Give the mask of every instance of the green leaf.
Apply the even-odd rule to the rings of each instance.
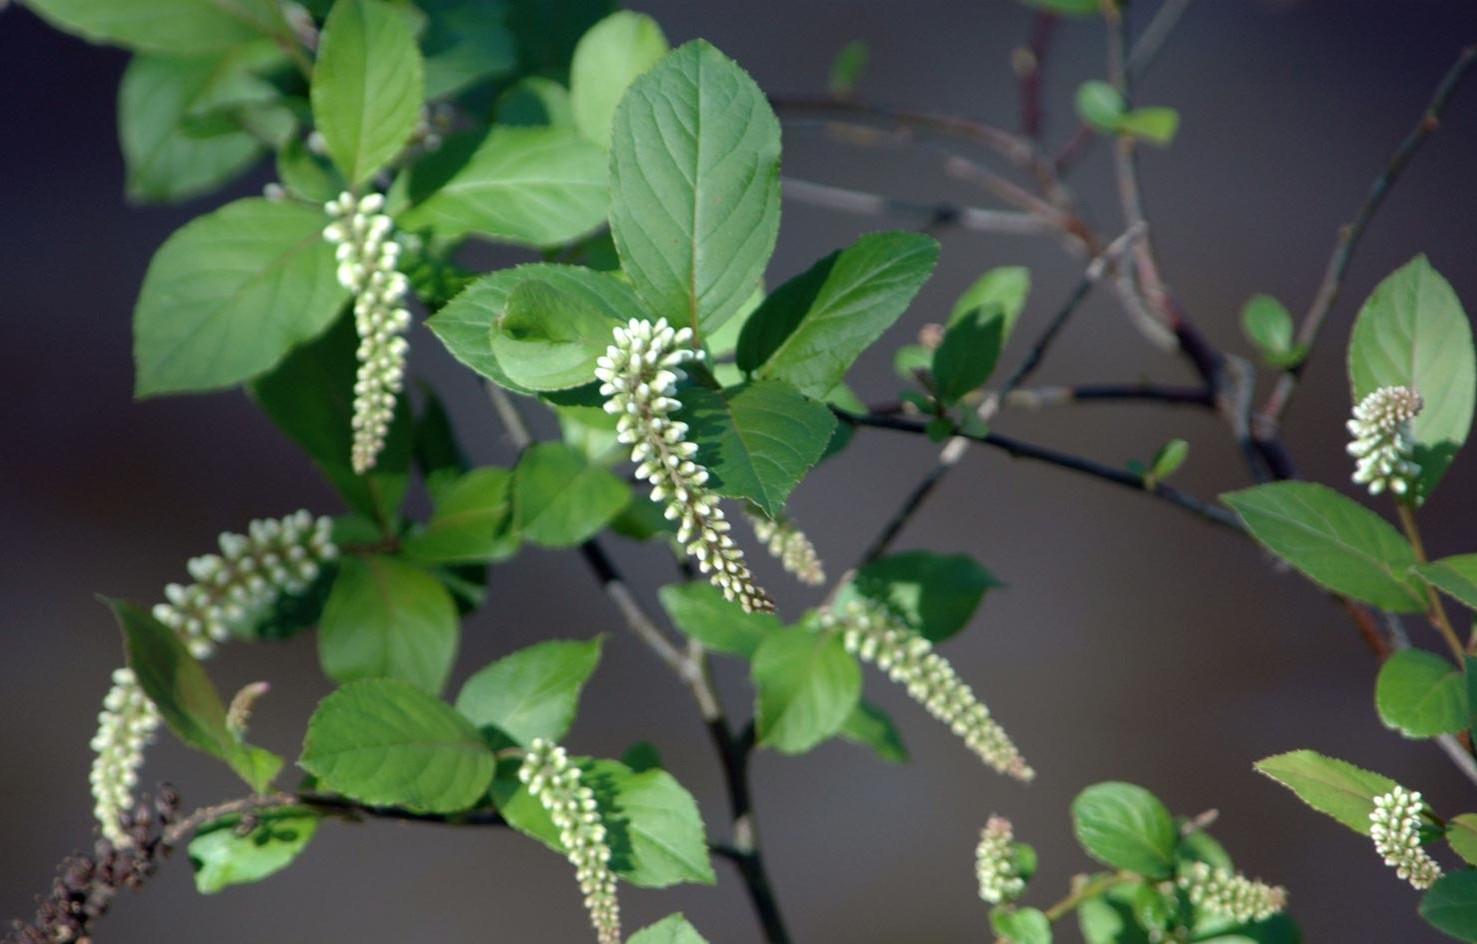
[[[375,469],[362,477],[354,472],[351,463],[352,417],[358,341],[352,314],[346,314],[321,337],[294,350],[271,372],[255,381],[249,390],[262,411],[307,454],[343,496],[350,507],[387,527],[393,526],[409,484],[411,428],[408,406],[402,396]]]
[[[261,34],[251,18],[234,14],[211,0],[27,0],[27,6],[58,29],[75,34],[91,42],[121,45],[142,52],[170,55],[200,55],[223,50]]]
[[[1477,610],[1477,554],[1465,554],[1445,558],[1426,564],[1417,564],[1413,570],[1426,582],[1470,608]]]
[[[1020,0],[1027,6],[1048,11],[1059,14],[1082,17],[1095,16],[1101,13],[1101,0]]]
[[[325,673],[340,684],[367,678],[398,678],[434,695],[445,685],[458,648],[459,626],[455,604],[446,588],[433,576],[416,566],[387,557],[371,556],[362,558],[344,558],[323,613],[318,636],[319,657]]]
[[[489,664],[472,676],[463,686],[456,700],[456,709],[480,728],[493,727],[525,747],[536,737],[556,742],[563,739],[575,717],[581,692],[597,665],[601,654],[602,640],[598,637],[587,641],[548,641],[524,648]]]
[[[548,547],[571,547],[582,543],[596,534],[630,502],[631,490],[626,484],[607,469],[590,463],[579,450],[557,443],[545,443],[532,446],[524,452],[514,473],[513,492],[514,518],[518,534],[530,542]]]
[[[493,563],[509,558],[517,549],[517,536],[512,527],[512,470],[494,467],[482,467],[466,473],[442,488],[437,496],[435,511],[423,529],[406,537],[403,548],[405,556],[420,563],[435,564]]]
[[[882,709],[864,699],[859,701],[843,723],[838,733],[842,739],[870,748],[882,759],[890,763],[906,763],[910,757],[900,735],[890,716]]]
[[[1180,117],[1177,110],[1167,107],[1147,107],[1135,109],[1122,116],[1117,122],[1116,131],[1161,147],[1169,145],[1177,133]]]
[[[186,119],[192,110],[229,87],[258,81],[270,96],[276,92],[248,71],[252,61],[244,48],[216,58],[165,58],[142,55],[132,58],[120,84],[118,111],[119,137],[126,168],[126,186],[129,199],[141,201],[174,201],[209,192],[240,175],[261,157],[264,149],[256,138],[238,124],[207,135],[189,129]]]
[[[545,0],[511,0],[508,21],[516,37],[519,64],[522,71],[549,77],[564,82],[567,78],[567,70],[578,41],[590,28],[615,9],[614,0],[562,0],[554,4]]]
[[[1477,865],[1477,813],[1463,813],[1449,819],[1445,835],[1449,846],[1468,864]]]
[[[406,11],[379,0],[337,0],[323,27],[310,87],[314,121],[325,142],[327,151],[350,184],[358,186],[395,158],[407,143],[419,119],[424,99],[424,64]]]
[[[1388,778],[1345,762],[1307,750],[1299,750],[1263,759],[1254,765],[1257,770],[1290,789],[1310,807],[1331,817],[1358,833],[1368,835],[1374,798],[1391,790],[1398,784]]]
[[[583,772],[582,782],[594,792],[612,853],[611,869],[637,887],[662,888],[683,882],[713,885],[716,881],[708,855],[706,832],[696,802],[682,785],[664,770],[652,769],[637,773],[616,761],[576,759]],[[494,787],[498,808],[514,827],[560,852],[565,851],[547,812],[514,777],[500,777]]]
[[[1419,915],[1433,926],[1450,936],[1463,941],[1477,941],[1477,871],[1465,870],[1444,875],[1424,894],[1419,906]]]
[[[629,11],[619,11],[600,21],[581,38],[575,49],[570,68],[570,89],[574,118],[579,131],[602,148],[609,148],[616,106],[632,82],[659,62],[669,49],[667,41],[659,25],[649,16]]]
[[[281,757],[242,743],[226,724],[226,707],[204,669],[175,633],[143,610],[121,601],[106,601],[124,634],[127,659],[140,687],[157,708],[166,725],[184,744],[223,760],[256,791],[261,792],[272,782],[282,765]]]
[[[320,334],[334,320],[347,296],[336,280],[333,250],[321,236],[326,217],[318,209],[252,198],[240,200],[197,218],[175,232],[156,253],[146,274],[134,314],[134,346],[137,396],[214,389],[233,385],[269,370],[293,347]]]
[[[253,816],[256,824],[243,835],[238,832],[243,822],[238,814],[215,820],[200,828],[188,845],[188,854],[197,890],[202,894],[213,894],[232,886],[258,882],[284,869],[298,857],[315,834],[319,820],[318,815],[305,808],[286,808],[256,812]]]
[[[700,332],[713,331],[742,307],[759,284],[777,236],[780,208],[779,172],[780,128],[763,92],[739,66],[705,41],[697,40],[681,46],[632,83],[616,110],[611,137],[611,230],[625,271],[653,313]]]
[[[930,365],[937,394],[947,406],[983,384],[994,371],[1001,353],[1024,307],[1030,283],[1029,271],[1023,267],[1004,267],[990,270],[961,295],[954,307],[942,342],[932,355]]]
[[[506,310],[496,321],[491,338],[492,353],[511,381],[521,387],[536,391],[563,390],[591,383],[596,360],[612,345],[613,329],[623,323],[615,318],[608,308],[602,308],[578,295],[536,278],[518,284],[508,296]],[[612,278],[610,292],[618,284]]]
[[[939,642],[951,637],[965,628],[988,590],[1003,585],[969,555],[945,555],[924,551],[910,551],[887,556],[861,568],[840,597],[844,600],[855,594],[881,603],[902,621],[932,642]]]
[[[1242,309],[1241,317],[1243,330],[1247,337],[1268,361],[1280,366],[1279,359],[1285,359],[1294,349],[1294,324],[1292,316],[1279,300],[1269,295],[1259,294],[1249,299]]]
[[[1189,456],[1190,447],[1186,440],[1177,438],[1169,441],[1156,452],[1145,478],[1146,484],[1156,485],[1171,476],[1180,468]]]
[[[1088,854],[1105,865],[1134,872],[1154,880],[1164,880],[1173,876],[1179,834],[1170,811],[1148,790],[1132,784],[1120,782],[1105,782],[1088,787],[1075,798],[1072,804],[1074,835]]]
[[[1076,96],[1076,108],[1078,116],[1087,124],[1099,132],[1110,133],[1116,131],[1127,110],[1123,97],[1111,84],[1100,80],[1091,80],[1079,86]]]
[[[1300,482],[1276,482],[1225,494],[1221,499],[1239,515],[1258,542],[1321,586],[1372,605],[1397,612],[1424,612],[1426,605],[1423,593],[1414,585],[1408,573],[1416,561],[1409,543],[1389,524],[1373,512],[1324,485]]]
[[[859,40],[852,40],[841,48],[832,61],[829,73],[828,89],[833,96],[843,98],[852,94],[861,76],[865,70],[869,59],[869,48],[866,42]]]
[[[1139,883],[1130,883],[1112,887],[1099,896],[1087,899],[1078,908],[1079,927],[1086,944],[1153,944],[1153,940],[1138,923],[1133,907],[1133,901],[1138,889],[1143,886]]]
[[[802,753],[839,732],[858,703],[861,689],[861,668],[846,650],[839,635],[813,633],[801,628],[771,634],[760,644],[753,657],[752,679],[757,692],[756,721],[759,743],[784,753]]]
[[[1470,432],[1477,385],[1477,357],[1474,353],[1471,329],[1461,303],[1447,281],[1432,268],[1424,256],[1419,256],[1380,282],[1361,309],[1349,344],[1349,371],[1355,403],[1379,387],[1396,385],[1414,388],[1425,400],[1424,408],[1412,422],[1413,460],[1422,467],[1418,493],[1423,499],[1432,492]]]
[[[710,487],[723,496],[750,499],[772,518],[781,514],[789,495],[808,470],[820,460],[837,422],[827,406],[800,394],[785,383],[761,381],[720,390],[690,385],[678,395],[683,404],[681,419],[690,425],[689,439],[699,445],[698,461],[711,472]]]
[[[709,944],[690,924],[681,913],[671,915],[665,919],[638,932],[629,939],[628,944]]]
[[[493,756],[472,724],[439,700],[407,682],[391,679],[370,679],[351,683],[324,698],[311,718],[299,765],[317,778],[322,786],[364,803],[401,806],[424,812],[456,812],[477,804],[491,783],[495,764]]]
[[[740,368],[758,378],[784,380],[811,397],[824,398],[843,378],[853,361],[899,318],[930,275],[938,258],[938,242],[918,233],[886,232],[866,235],[850,247],[832,254],[770,294],[748,321],[740,337],[737,358]]]
[[[558,246],[590,233],[604,221],[608,200],[604,155],[599,148],[570,129],[553,127],[501,127],[493,129],[459,169],[414,207],[400,215],[400,223],[410,229],[428,227],[445,240],[471,235],[538,248]]]
[[[426,26],[421,38],[421,47],[424,57],[425,95],[429,100],[450,96],[486,79],[503,77],[512,73],[517,66],[513,38],[500,5],[489,4],[484,0],[417,0],[416,6],[425,14]]]
[[[781,629],[780,621],[771,613],[747,613],[736,603],[725,600],[721,592],[707,581],[664,586],[659,593],[660,602],[674,624],[684,633],[714,650],[751,658],[763,640]]]
[[[1012,944],[1051,944],[1052,938],[1051,924],[1043,912],[1034,908],[994,908],[991,913],[991,925],[996,934]]]
[[[1413,738],[1429,738],[1441,734],[1456,734],[1466,729],[1468,721],[1466,694],[1467,681],[1462,671],[1442,657],[1426,651],[1412,649],[1395,653],[1381,666],[1376,687],[1376,703],[1380,717],[1386,726]]]
[[[342,176],[325,157],[313,152],[302,139],[290,138],[279,150],[276,157],[276,170],[280,182],[287,191],[311,203],[327,203],[348,188]]]
[[[538,280],[564,293],[579,297],[582,304],[599,309],[614,320],[624,322],[634,318],[645,318],[646,314],[631,290],[613,276],[576,266],[545,264],[530,264],[499,270],[472,283],[426,323],[457,359],[477,373],[515,391],[526,392],[511,380],[495,354],[492,342],[495,324],[507,309],[510,297],[517,286],[529,280]]]

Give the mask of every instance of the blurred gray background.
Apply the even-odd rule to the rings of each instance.
[[[1416,900],[1366,843],[1251,771],[1258,757],[1309,746],[1400,777],[1449,814],[1477,807],[1472,790],[1433,748],[1383,731],[1371,707],[1374,665],[1345,616],[1300,578],[1277,574],[1252,546],[1158,503],[1072,475],[975,451],[904,534],[899,546],[971,552],[1007,582],[947,652],[1017,739],[1040,773],[1029,788],[993,776],[886,681],[869,674],[868,694],[893,711],[915,756],[910,766],[886,766],[856,747],[833,744],[802,758],[758,756],[756,800],[776,888],[799,942],[959,942],[988,940],[987,910],[975,897],[971,850],[988,814],[1005,813],[1042,854],[1031,902],[1049,903],[1087,863],[1071,838],[1066,808],[1080,787],[1109,777],[1147,784],[1181,813],[1220,809],[1219,833],[1244,870],[1287,884],[1308,941],[1418,941],[1437,937],[1413,916]],[[4,363],[0,459],[0,919],[28,914],[59,856],[89,841],[88,738],[120,645],[95,591],[149,601],[223,530],[303,506],[331,513],[340,506],[306,462],[238,393],[132,403],[129,314],[149,256],[172,229],[225,197],[177,207],[126,206],[114,127],[115,86],[126,57],[49,31],[25,9],[0,14],[0,363]],[[1141,89],[1140,102],[1179,107],[1185,121],[1173,148],[1144,157],[1148,204],[1168,279],[1215,342],[1242,351],[1236,315],[1250,293],[1271,292],[1300,312],[1312,296],[1337,226],[1348,219],[1461,45],[1477,39],[1477,16],[1468,0],[1200,0]],[[197,896],[181,858],[141,896],[124,896],[102,928],[102,941],[582,941],[590,939],[568,867],[539,846],[506,831],[329,824],[290,873],[209,899]],[[1027,37],[1030,14],[1007,0],[694,3],[662,0],[634,5],[657,16],[674,42],[704,35],[745,65],[768,91],[819,92],[834,51],[855,37],[873,47],[863,96],[1016,124],[1009,51]],[[490,659],[539,638],[613,633],[570,743],[576,751],[613,756],[638,737],[653,740],[722,836],[724,803],[717,767],[686,693],[630,638],[576,557],[530,550],[494,572],[487,608],[468,621],[454,685]],[[1477,306],[1477,86],[1467,87],[1374,224],[1289,419],[1288,437],[1306,477],[1345,483],[1343,347],[1356,306],[1380,277],[1421,251]],[[1215,418],[1187,410],[1085,406],[1006,417],[1000,429],[1117,464],[1182,434],[1194,447],[1177,483],[1205,497],[1245,483],[1243,467]],[[800,488],[792,507],[839,573],[931,462],[936,448],[924,441],[872,430]],[[1079,268],[1046,239],[948,233],[939,271],[903,324],[860,364],[853,381],[873,401],[895,397],[889,354],[988,266],[1028,264],[1036,283],[1021,333],[1030,337],[1068,293]],[[799,128],[786,133],[786,173],[910,198],[989,202],[922,155],[853,150]],[[1084,307],[1038,377],[1043,381],[1192,381],[1180,362],[1145,345],[1105,293]],[[266,744],[292,755],[311,707],[327,690],[309,636],[282,647],[232,648],[211,667],[224,687],[271,678],[255,730]],[[718,862],[719,886],[622,895],[631,929],[680,908],[716,943],[758,939],[736,874]],[[415,331],[414,369],[441,385],[480,461],[511,458],[476,385],[422,328]],[[1072,131],[1071,91],[1104,70],[1101,26],[1069,22],[1061,29],[1048,76],[1048,129],[1057,142]],[[867,230],[898,224],[787,204],[774,281]],[[1472,550],[1477,541],[1477,460],[1469,449],[1424,517],[1433,553]],[[226,771],[166,740],[153,750],[145,778],[175,781],[191,806],[240,791]],[[1120,229],[1101,148],[1074,179],[1096,225],[1109,234]],[[610,541],[650,600],[671,569],[655,550]],[[789,614],[817,601],[760,564]],[[748,712],[741,667],[725,665],[721,678],[733,713]]]

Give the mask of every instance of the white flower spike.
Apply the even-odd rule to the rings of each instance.
[[[404,302],[410,288],[407,277],[397,270],[401,247],[393,238],[393,220],[384,212],[384,195],[372,193],[360,198],[347,191],[324,206],[332,220],[323,231],[325,238],[335,246],[338,282],[354,294],[355,321],[360,343],[357,354],[359,366],[354,390],[352,464],[358,475],[373,470],[385,441],[403,383],[408,342],[403,336],[412,321]]]
[[[981,900],[993,905],[1007,903],[1019,897],[1025,887],[1025,881],[1016,870],[1013,851],[1013,829],[1010,820],[997,816],[991,816],[983,830],[976,851],[976,872]]]
[[[691,328],[673,329],[664,318],[654,322],[632,319],[628,324],[614,328],[612,344],[598,360],[594,375],[601,381],[600,393],[606,397],[605,411],[618,416],[617,441],[630,446],[637,476],[652,485],[650,499],[665,506],[666,518],[678,521],[678,540],[729,601],[738,601],[745,611],[771,612],[775,606],[767,593],[753,582],[742,551],[734,542],[717,494],[708,488],[709,471],[695,461],[697,445],[686,440],[688,425],[670,417],[682,405],[675,397],[676,383],[685,376],[680,366],[699,356],[691,347]]]
[[[131,842],[119,822],[122,814],[133,806],[133,792],[144,757],[145,748],[151,743],[161,721],[156,708],[139,687],[131,669],[121,668],[113,672],[113,686],[105,697],[97,731],[90,745],[96,755],[89,775],[95,804],[94,812],[103,836],[120,848]]]
[[[1371,495],[1377,495],[1388,489],[1395,495],[1404,496],[1412,489],[1420,473],[1420,467],[1410,459],[1414,446],[1411,436],[1411,422],[1422,410],[1424,403],[1420,394],[1407,386],[1386,386],[1371,392],[1354,407],[1353,416],[1345,425],[1354,438],[1347,451],[1358,460],[1352,481],[1368,488]]]
[[[822,628],[841,630],[846,649],[862,660],[875,664],[896,682],[904,686],[911,697],[954,732],[985,763],[1000,773],[1029,782],[1035,775],[1010,738],[948,661],[938,654],[927,639],[899,623],[879,604],[854,600],[821,613]]]
[[[815,547],[806,534],[789,519],[773,521],[756,510],[750,509],[746,514],[758,539],[764,543],[772,556],[779,559],[784,569],[802,583],[812,586],[822,586],[826,580],[824,569]]]
[[[1194,905],[1209,913],[1241,923],[1267,920],[1285,909],[1288,896],[1285,888],[1254,880],[1224,868],[1214,868],[1203,862],[1195,862],[1180,876],[1179,884]]]
[[[567,858],[576,869],[577,877],[599,944],[621,944],[621,933],[616,878],[610,867],[611,852],[593,791],[582,783],[580,769],[571,764],[564,748],[537,737],[529,747],[518,773],[519,779],[548,812],[559,833]]]
[[[1443,873],[1441,867],[1421,846],[1420,825],[1424,802],[1421,793],[1397,786],[1390,791],[1374,799],[1374,809],[1370,815],[1370,835],[1377,851],[1386,864],[1396,869],[1397,875],[1417,889],[1428,889]]]

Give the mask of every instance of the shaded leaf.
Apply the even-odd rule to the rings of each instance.
[[[840,596],[841,601],[856,595],[881,603],[903,622],[934,643],[942,641],[964,630],[988,590],[1003,585],[969,555],[946,555],[923,551],[911,551],[889,555],[863,567]]]
[[[618,11],[602,20],[585,33],[576,46],[570,68],[570,94],[575,123],[582,134],[603,148],[608,148],[617,105],[632,82],[650,69],[667,54],[669,46],[661,28],[651,17],[630,11]]]

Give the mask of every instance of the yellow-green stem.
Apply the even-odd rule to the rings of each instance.
[[[1430,622],[1442,635],[1459,665],[1464,664],[1466,651],[1451,624],[1437,591],[1427,583],[1425,590],[1429,607],[1427,615]],[[1397,501],[1397,511],[1402,527],[1413,549],[1417,561],[1423,565],[1429,562],[1411,505],[1404,501]]]

